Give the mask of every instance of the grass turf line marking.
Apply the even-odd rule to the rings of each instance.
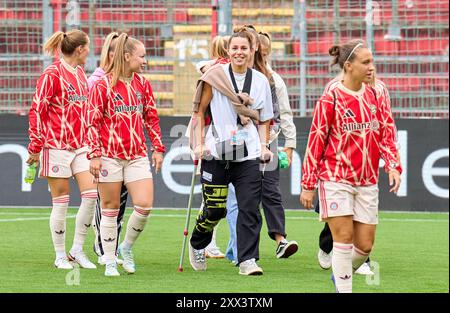
[[[401,219],[403,218],[380,218],[380,221],[395,222],[449,222],[449,220],[441,219],[419,219],[415,218],[413,219],[407,218]],[[26,221],[30,221],[47,220],[51,217],[49,216],[45,217],[38,217],[20,218],[0,219],[0,222],[7,222]],[[149,217],[163,217],[180,218],[184,218],[187,216],[183,214],[154,214]],[[314,220],[318,221],[318,217],[284,217],[288,220]],[[22,215],[24,212],[0,212],[0,213],[8,213],[5,215]],[[38,215],[49,215],[49,213],[39,212],[34,213],[28,212],[29,214]],[[75,218],[77,215],[68,215],[67,218]],[[191,216],[195,216],[198,214],[191,214]]]

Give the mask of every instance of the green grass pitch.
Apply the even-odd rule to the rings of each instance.
[[[261,233],[259,265],[264,269],[264,276],[245,277],[238,274],[238,269],[226,260],[208,260],[207,272],[194,272],[189,265],[187,250],[184,262],[184,272],[177,271],[182,244],[186,210],[153,210],[145,230],[133,248],[138,271],[133,275],[126,275],[121,268],[121,277],[104,277],[102,266],[95,270],[78,269],[71,272],[53,268],[54,255],[49,228],[50,209],[29,209],[9,208],[0,210],[0,226],[2,237],[0,244],[0,256],[3,266],[0,276],[0,292],[93,292],[182,293],[186,292],[203,293],[333,293],[334,289],[330,280],[330,271],[320,269],[317,262],[318,235],[322,226],[314,212],[286,211],[286,228],[289,238],[297,241],[300,246],[299,252],[288,259],[275,259],[275,243],[268,238],[265,224]],[[393,213],[381,212],[374,249],[371,258],[375,265],[376,276],[368,278],[355,274],[353,292],[376,293],[449,293],[449,214],[407,213]],[[66,249],[70,248],[73,238],[76,209],[69,209],[67,222]],[[217,242],[224,253],[229,234],[227,224],[224,219],[219,225]],[[92,250],[93,232],[90,231],[84,248],[91,260],[97,260]],[[194,211],[191,220],[191,229],[195,218]]]

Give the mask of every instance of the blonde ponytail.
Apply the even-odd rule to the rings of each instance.
[[[60,49],[60,47],[65,35],[62,31],[57,31],[45,42],[43,48],[44,52],[52,56],[54,56]]]
[[[106,38],[101,51],[100,62],[100,67],[105,70],[108,66],[110,62],[109,58],[109,54],[111,51],[115,51],[116,40],[115,39],[119,37],[119,33],[117,32],[110,32],[112,33],[108,34]]]
[[[115,43],[115,49],[114,56],[111,62],[106,70],[106,73],[112,73],[112,82],[111,84],[113,88],[116,85],[119,78],[123,77],[125,72],[125,53],[129,53],[132,54],[136,48],[137,44],[142,43],[136,39],[129,37],[126,33],[122,33],[117,39]]]

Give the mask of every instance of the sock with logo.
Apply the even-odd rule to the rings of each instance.
[[[65,247],[66,218],[66,215],[70,198],[70,196],[68,195],[52,198],[52,211],[50,217],[50,227],[52,238],[53,243],[57,258],[66,256]]]
[[[368,258],[370,253],[367,253],[363,251],[355,246],[353,247],[352,256],[352,263],[353,271],[356,271],[362,264],[366,262]]]
[[[334,242],[333,246],[332,265],[332,269],[334,277],[336,287],[336,291],[340,293],[352,293],[352,256],[353,244],[346,244],[342,243]]]
[[[115,260],[116,255],[115,253],[116,249],[117,237],[117,218],[119,211],[118,209],[102,209],[101,211],[102,217],[100,223],[100,231],[103,249],[104,253],[103,258],[106,264],[113,263]]]
[[[84,244],[89,227],[91,226],[94,214],[97,197],[97,190],[87,190],[81,194],[81,203],[76,217],[74,241],[71,251],[76,252],[81,251]]]
[[[131,249],[133,245],[141,233],[144,229],[148,219],[149,213],[150,215],[151,208],[144,208],[135,206],[133,211],[128,221],[127,228],[124,241],[121,245],[126,249]]]

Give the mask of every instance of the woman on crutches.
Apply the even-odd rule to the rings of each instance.
[[[189,250],[191,267],[198,271],[206,270],[205,248],[211,241],[214,227],[226,214],[226,204],[228,192],[228,185],[231,181],[235,187],[239,210],[237,227],[239,275],[261,275],[263,272],[256,262],[259,258],[259,237],[262,221],[259,209],[261,186],[260,162],[270,161],[272,154],[267,147],[269,136],[269,124],[273,114],[269,82],[264,75],[247,67],[248,60],[252,52],[252,37],[247,31],[232,34],[228,44],[231,64],[218,64],[207,71],[202,77],[198,85],[195,100],[194,114],[192,119],[194,146],[195,158],[202,158],[201,177],[204,207],[197,219],[190,241]],[[206,115],[211,116],[211,126],[204,132]]]

